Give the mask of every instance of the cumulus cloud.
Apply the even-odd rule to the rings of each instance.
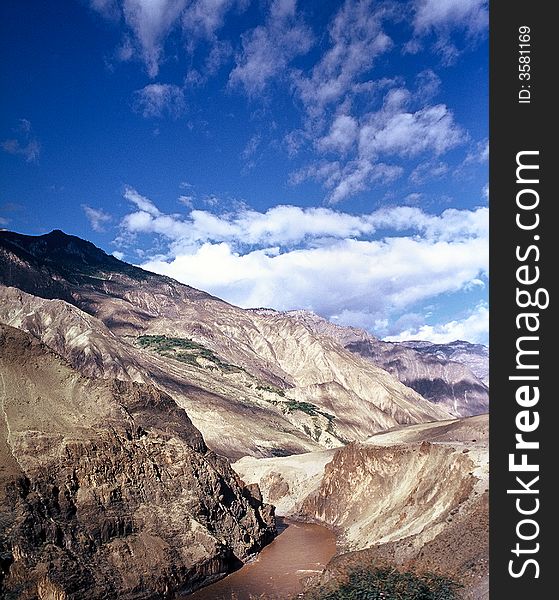
[[[307,53],[311,46],[313,38],[310,30],[303,22],[297,11],[297,0],[274,0],[271,5],[268,17],[265,23],[242,35],[242,49],[236,58],[236,65],[230,74],[229,83],[231,87],[240,86],[251,96],[262,93],[271,79],[277,77],[285,72],[287,66],[294,57]]]
[[[487,275],[488,209],[483,207],[472,211],[449,209],[438,215],[429,214],[416,207],[399,206],[377,210],[368,214],[354,215],[327,208],[306,208],[284,205],[261,212],[245,207],[219,215],[200,210],[192,210],[186,215],[163,214],[150,200],[128,187],[124,193],[135,208],[121,222],[124,239],[139,235],[155,235],[158,239],[159,256],[142,259],[142,267],[170,276],[244,307],[267,306],[282,310],[306,307],[330,318],[352,319],[354,324],[376,326],[418,303],[444,294],[460,292],[480,283]],[[161,247],[167,247],[164,257],[160,253]]]
[[[368,214],[354,215],[327,208],[304,208],[288,205],[278,205],[262,213],[241,205],[237,210],[218,215],[199,209],[191,210],[187,216],[164,214],[147,198],[128,186],[124,193],[125,199],[134,204],[137,209],[123,217],[122,226],[128,233],[149,233],[163,236],[175,244],[190,246],[210,242],[229,242],[233,247],[254,246],[275,246],[288,247],[304,243],[309,244],[316,240],[357,238],[372,235],[379,231],[388,230],[399,232],[411,231],[422,234],[431,241],[483,238],[487,236],[487,208],[480,208],[473,211],[448,209],[438,215],[429,214],[417,207],[399,206],[379,209]]]
[[[156,259],[142,263],[144,268],[171,276],[245,307],[266,306],[281,309],[306,308],[328,317],[336,315],[345,310],[368,314],[373,319],[385,318],[414,304],[440,295],[459,291],[487,268],[485,242],[475,239],[460,242],[430,241],[409,237],[395,237],[377,241],[341,240],[314,248],[296,249],[282,252],[276,247],[253,250],[243,254],[235,251],[229,243],[205,243],[190,253],[181,253],[170,260]]]
[[[171,84],[152,83],[147,85],[143,88],[134,92],[133,101],[133,106],[135,111],[141,113],[145,118],[156,117],[162,117],[166,115],[176,118],[182,114],[186,107],[183,89],[178,86]]]
[[[84,204],[82,204],[82,208],[93,230],[97,232],[101,232],[105,231],[105,225],[112,221],[112,216],[103,210],[94,208]]]
[[[22,156],[28,162],[36,162],[39,157],[41,149],[40,143],[34,134],[31,122],[27,119],[20,119],[17,126],[13,130],[17,137],[6,139],[0,142],[0,146],[4,152],[14,155]]]
[[[411,329],[407,329],[396,335],[389,336],[384,339],[390,341],[424,340],[436,343],[447,343],[458,340],[465,340],[474,343],[478,343],[487,344],[489,329],[489,310],[486,303],[480,303],[469,315],[464,318],[434,325],[423,324],[418,327]]]

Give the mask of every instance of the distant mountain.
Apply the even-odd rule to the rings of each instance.
[[[308,311],[289,311],[285,314],[304,323],[315,332],[338,341],[348,350],[365,358],[388,371],[400,381],[416,391],[429,401],[442,405],[453,415],[458,417],[471,416],[487,412],[489,408],[488,369],[489,356],[487,347],[462,341],[458,341],[447,344],[435,344],[428,342],[386,342],[378,339],[364,330],[353,327],[345,327],[334,324]]]
[[[464,341],[458,340],[453,342],[444,344],[437,344],[427,341],[411,341],[401,342],[402,345],[413,349],[422,354],[434,356],[443,360],[447,360],[461,363],[469,367],[476,377],[489,386],[489,351],[488,347],[480,344],[474,344]]]

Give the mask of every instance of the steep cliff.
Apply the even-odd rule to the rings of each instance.
[[[271,540],[275,530],[273,507],[262,503],[257,486],[244,486],[225,460],[208,450],[201,435],[184,412],[168,395],[149,384],[85,378],[36,339],[14,328],[4,326],[0,328],[0,397],[2,408],[0,435],[0,543],[3,573],[2,592],[6,598],[171,598],[177,591],[193,589],[226,573]]]

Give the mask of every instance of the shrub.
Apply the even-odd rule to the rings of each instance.
[[[318,590],[318,595],[311,596],[319,600],[459,600],[458,591],[461,586],[448,578],[428,573],[419,575],[407,572],[400,572],[394,569],[357,569],[350,573],[347,581],[339,585],[336,590],[322,591]]]

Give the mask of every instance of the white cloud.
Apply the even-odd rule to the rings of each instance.
[[[125,187],[124,197],[140,210],[126,215],[121,224],[126,233],[153,233],[161,235],[176,244],[184,244],[188,246],[210,242],[227,242],[237,246],[291,246],[325,238],[342,239],[370,236],[380,230],[390,230],[398,232],[417,232],[431,241],[446,241],[476,238],[484,239],[487,235],[488,208],[479,208],[473,211],[453,209],[447,209],[439,215],[428,214],[416,207],[400,206],[380,209],[367,214],[353,215],[328,208],[304,208],[287,205],[278,205],[262,213],[243,206],[236,210],[219,215],[204,210],[191,210],[188,217],[164,214],[148,199],[130,187]]]
[[[437,74],[431,69],[427,69],[420,72],[416,77],[416,98],[422,102],[427,102],[433,99],[438,93],[441,85],[441,81]]]
[[[208,39],[212,39],[217,31],[223,26],[226,13],[235,5],[245,5],[245,2],[237,2],[237,0],[193,0],[186,9],[183,15],[183,25],[185,30],[190,33],[197,36]]]
[[[246,145],[241,153],[241,158],[246,161],[249,161],[254,155],[258,149],[262,141],[262,136],[258,133],[256,133],[252,136],[251,136]]]
[[[330,24],[329,31],[330,48],[324,53],[312,70],[309,78],[300,73],[294,79],[296,87],[311,118],[319,116],[328,105],[339,102],[358,85],[359,78],[372,69],[377,57],[392,47],[392,41],[382,28],[382,21],[386,13],[383,8],[375,9],[372,0],[346,0]]]
[[[185,194],[178,196],[178,202],[188,208],[193,208],[195,197],[192,195],[183,195]]]
[[[122,8],[125,21],[132,31],[139,46],[139,51],[150,77],[156,77],[159,71],[159,67],[163,56],[163,46],[168,35],[177,24],[180,16],[188,0],[123,0]]]
[[[103,15],[105,18],[112,19],[116,19],[120,16],[119,4],[118,0],[90,0],[91,7],[96,11]]]
[[[139,58],[144,64],[148,74],[152,78],[156,77],[165,58],[165,42],[173,31],[180,30],[184,37],[189,50],[193,50],[197,42],[201,39],[212,41],[212,48],[206,66],[212,73],[225,58],[231,54],[230,44],[217,41],[216,33],[224,24],[227,12],[235,8],[242,10],[248,6],[248,0],[90,0],[91,7],[105,18],[115,22],[124,21],[127,30],[123,35],[122,41],[115,54],[120,61],[127,61],[134,57]]]
[[[135,204],[141,211],[149,214],[156,217],[162,214],[161,213],[158,208],[154,205],[152,201],[138,193],[135,189],[129,186],[125,186],[123,197],[127,200]]]
[[[476,238],[458,243],[441,241],[436,242],[406,237],[396,237],[378,241],[339,240],[316,248],[293,249],[282,253],[277,247],[254,250],[243,254],[234,251],[229,243],[205,243],[190,253],[180,253],[171,260],[152,260],[143,263],[142,267],[173,277],[244,307],[267,306],[282,310],[297,308],[307,308],[329,317],[345,310],[368,314],[375,319],[385,318],[416,303],[445,293],[458,292],[487,269],[486,242]]]
[[[343,111],[335,116],[327,134],[319,138],[315,145],[319,151],[339,154],[339,161],[319,162],[302,169],[291,176],[291,183],[299,183],[308,177],[322,182],[329,191],[328,200],[334,204],[369,188],[373,182],[388,183],[401,176],[404,171],[400,165],[386,163],[386,157],[395,160],[429,154],[439,157],[467,140],[467,133],[455,122],[453,113],[446,105],[440,104],[414,108],[439,85],[435,73],[424,71],[418,83],[418,90],[414,95],[403,86],[392,87],[386,92],[381,106],[378,110],[364,114],[358,119]],[[413,183],[420,183],[422,176],[429,176],[428,172],[420,170],[411,174]]]
[[[317,147],[323,151],[333,151],[344,152],[350,149],[357,139],[358,125],[356,120],[351,116],[344,114],[340,114],[335,118],[327,135],[318,140]]]
[[[405,198],[405,203],[409,205],[418,204],[421,200],[423,198],[423,194],[416,192],[415,192],[408,194]]]
[[[154,117],[160,117],[167,115],[176,118],[182,114],[186,107],[183,90],[178,86],[171,84],[152,83],[139,90],[134,93],[133,105],[135,110],[147,118]]]
[[[378,181],[384,184],[393,181],[401,176],[403,172],[403,168],[396,165],[389,165],[381,162],[375,163],[368,159],[359,159],[348,163],[338,172],[332,186],[327,180],[326,186],[331,188],[328,198],[329,203],[335,204],[347,198],[367,189],[373,182]]]
[[[104,226],[112,220],[112,216],[103,210],[101,209],[96,209],[84,204],[83,203],[82,208],[87,218],[88,219],[93,230],[97,232],[101,232],[105,231]]]
[[[312,44],[312,33],[304,24],[301,17],[297,12],[296,0],[274,0],[271,5],[269,14],[265,24],[257,27],[242,35],[242,50],[236,58],[236,65],[230,74],[229,81],[230,86],[242,86],[250,96],[261,94],[270,80],[285,73],[287,66],[294,57],[307,53]]]
[[[433,48],[442,58],[444,63],[451,64],[457,59],[461,52],[452,36],[453,31],[459,31],[465,33],[466,39],[472,41],[486,32],[488,27],[488,0],[414,0],[414,17],[413,24],[415,37],[408,42],[405,49],[411,53],[417,52],[421,46],[420,39],[433,33],[435,37]]]
[[[164,214],[149,200],[131,188],[127,188],[125,197],[139,209],[125,216],[121,224],[124,240],[141,233],[156,235],[167,249],[164,257],[143,258],[142,267],[170,276],[242,306],[268,306],[278,309],[308,308],[328,317],[353,318],[355,324],[377,324],[407,310],[415,304],[445,294],[459,292],[477,285],[486,277],[488,265],[488,209],[483,207],[472,211],[449,209],[438,215],[428,214],[416,207],[402,206],[387,208],[361,215],[353,215],[328,208],[302,208],[294,206],[277,206],[262,213],[245,207],[220,215],[194,209],[186,216]]]
[[[477,142],[474,147],[470,148],[463,163],[464,165],[472,163],[484,163],[488,161],[489,157],[489,141],[487,138]]]
[[[487,304],[481,303],[467,316],[462,319],[452,320],[448,322],[434,325],[430,325],[424,324],[418,327],[411,329],[407,329],[396,335],[386,337],[385,339],[389,341],[425,340],[437,343],[447,343],[458,340],[465,340],[474,343],[478,343],[487,344],[489,329],[489,310]]]
[[[430,161],[423,162],[417,165],[411,173],[409,178],[412,183],[417,184],[423,184],[431,180],[442,178],[448,172],[449,168],[447,164],[441,161],[429,160]]]
[[[23,156],[27,162],[36,162],[40,153],[40,145],[38,141],[34,139],[22,144],[18,139],[5,139],[0,144],[4,151],[10,154]]]
[[[451,111],[444,105],[427,106],[416,111],[409,111],[404,108],[407,99],[405,90],[391,90],[387,96],[383,108],[379,111],[368,116],[360,132],[359,148],[362,156],[373,156],[385,154],[406,157],[411,157],[427,152],[440,155],[464,141],[465,134],[460,127],[456,125]]]
[[[415,0],[415,6],[414,29],[419,34],[424,34],[432,30],[448,30],[454,28],[464,29],[470,33],[476,33],[485,29],[488,22],[488,0]]]

